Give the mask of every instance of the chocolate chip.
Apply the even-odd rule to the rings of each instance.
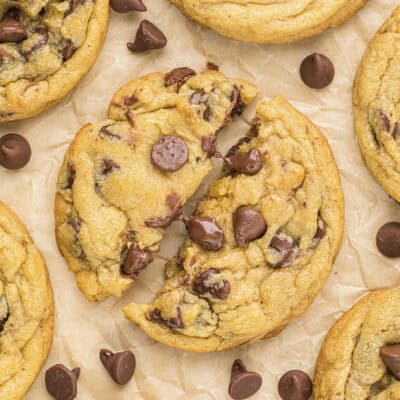
[[[27,33],[21,21],[10,16],[6,15],[0,22],[0,43],[11,42],[19,42],[27,38]]]
[[[210,157],[214,156],[216,152],[215,142],[216,140],[216,136],[214,135],[208,135],[210,136],[203,137],[202,140],[201,146],[203,151]]]
[[[29,57],[32,53],[47,44],[48,40],[48,32],[47,28],[36,28],[35,33],[39,34],[39,38],[37,41],[31,48],[24,52],[25,57]]]
[[[136,34],[135,41],[127,43],[128,49],[133,52],[144,52],[149,50],[158,49],[165,47],[167,43],[167,39],[163,32],[153,24],[147,20],[143,20],[140,24]]]
[[[386,132],[390,132],[391,128],[391,123],[389,118],[386,113],[381,110],[379,110],[379,114],[380,122],[383,128]]]
[[[126,13],[132,11],[138,11],[142,12],[147,11],[147,7],[143,4],[142,0],[110,0],[110,5],[113,10],[120,13]]]
[[[397,380],[400,380],[400,344],[395,344],[393,345],[389,345],[382,347],[380,351],[380,355],[383,361],[386,366],[391,372]]]
[[[121,385],[126,384],[132,377],[134,373],[136,365],[136,360],[134,354],[130,351],[123,351],[114,353],[110,350],[106,349],[101,349],[100,354],[100,359],[102,363],[109,373],[113,380],[117,383]]]
[[[71,189],[73,184],[76,177],[76,170],[74,165],[70,163],[68,163],[67,169],[68,173],[67,178],[67,182],[63,189]]]
[[[332,82],[334,78],[335,72],[334,66],[330,59],[325,56],[320,54],[314,53],[304,59],[301,65],[300,70],[300,74],[302,79],[305,84],[312,88],[317,89],[321,89],[328,86]]]
[[[209,105],[207,105],[206,108],[203,113],[203,119],[208,122],[210,121],[212,115],[212,111]]]
[[[115,170],[119,170],[120,168],[119,164],[114,161],[110,159],[103,159],[102,163],[101,170],[102,175],[107,175],[114,171]]]
[[[145,221],[146,226],[154,228],[160,227],[161,228],[166,228],[181,215],[181,207],[180,200],[176,193],[173,192],[168,195],[166,199],[166,204],[169,209],[170,213],[165,217],[158,217],[150,218]]]
[[[149,264],[153,261],[152,253],[141,249],[136,243],[132,243],[126,253],[123,257],[123,263],[121,267],[121,270],[123,274],[128,276],[132,279],[136,279],[139,273],[139,271],[143,269]]]
[[[197,276],[193,282],[192,289],[195,294],[199,295],[210,294],[214,298],[221,299],[221,300],[225,299],[229,296],[231,289],[229,281],[218,277],[220,275],[220,271],[216,269],[209,269],[204,271]]]
[[[199,89],[201,90],[197,90],[191,95],[190,100],[191,104],[196,105],[198,105],[202,102],[204,95],[205,97],[205,93],[204,89]]]
[[[176,84],[178,88],[182,86],[187,80],[196,75],[195,71],[189,68],[185,67],[180,67],[172,70],[168,73],[166,74],[164,79],[165,83],[166,86],[170,86]]]
[[[81,228],[81,223],[80,221],[76,219],[71,219],[73,220],[68,221],[68,223],[76,233],[79,233]]]
[[[251,141],[251,137],[246,137],[248,136],[241,138],[236,144],[231,147],[226,155],[228,158],[232,156],[237,154],[239,152],[240,146]]]
[[[72,41],[68,39],[65,43],[64,45],[63,52],[63,60],[66,61],[70,59],[76,50],[76,49],[74,46]]]
[[[71,400],[75,398],[77,394],[77,380],[80,374],[80,368],[75,368],[72,370],[67,369],[64,365],[60,364],[56,364],[50,368],[46,371],[45,380],[47,391],[57,400]]]
[[[234,233],[237,245],[242,248],[246,246],[251,241],[259,238],[263,236],[266,232],[267,226],[263,217],[258,211],[253,208],[249,206],[240,206],[233,214],[233,225]]]
[[[313,240],[313,244],[316,245],[317,244],[325,237],[326,233],[326,224],[322,217],[319,214],[317,221],[317,230],[314,236]]]
[[[108,138],[120,140],[121,138],[122,137],[114,133],[109,129],[108,128],[114,125],[108,125],[102,127],[99,132],[100,136],[108,137]]]
[[[67,16],[74,12],[78,7],[80,5],[84,5],[86,0],[70,0],[70,5],[68,10],[66,11],[65,16]]]
[[[238,88],[235,86],[233,86],[233,89],[231,93],[230,100],[232,104],[232,109],[230,115],[232,117],[236,115],[240,115],[243,113],[245,105],[242,100]]]
[[[161,314],[161,310],[157,309],[155,309],[152,311],[147,315],[147,319],[152,322],[157,323],[164,325],[169,328],[174,330],[178,330],[183,329],[184,325],[183,324],[180,307],[177,307],[176,312],[177,310],[177,316],[168,319],[164,319]]]
[[[254,394],[259,390],[262,385],[262,379],[260,375],[255,372],[247,371],[247,370],[242,360],[238,359],[233,362],[231,373],[231,377],[229,386],[228,390],[229,394],[233,399],[238,400],[246,399]]]
[[[280,395],[283,400],[307,400],[311,397],[312,391],[312,382],[309,376],[305,373],[301,371],[297,370],[292,370],[284,374],[281,378],[278,385],[278,390]]]
[[[260,152],[256,149],[252,149],[245,153],[237,153],[234,155],[227,157],[222,157],[226,163],[232,170],[236,172],[241,173],[248,175],[254,175],[259,172],[262,168],[264,163]]]
[[[400,223],[396,222],[389,222],[382,226],[378,231],[376,237],[376,244],[379,250],[384,256],[392,258],[400,257]]]
[[[126,117],[131,127],[134,127],[135,125],[134,119],[134,115],[131,110],[128,110],[125,114]]]
[[[31,148],[29,142],[25,138],[18,134],[11,133],[5,135],[0,138],[0,165],[8,169],[19,169],[25,166],[29,161],[31,157]]]
[[[208,61],[207,64],[207,69],[210,70],[219,71],[219,66],[216,64],[212,62]]]
[[[216,251],[220,249],[224,246],[225,240],[224,233],[221,227],[218,223],[214,218],[202,217],[196,216],[187,218],[183,217],[182,219],[184,222],[189,236],[193,241],[203,248],[208,251]]]
[[[273,267],[280,267],[289,265],[292,260],[296,254],[298,248],[297,244],[294,239],[290,237],[286,237],[280,234],[273,237],[270,243],[270,247],[282,254],[281,255],[280,260]]]
[[[130,106],[134,104],[139,100],[134,92],[131,96],[128,96],[124,97],[124,105],[126,106]]]
[[[2,333],[8,320],[10,315],[8,303],[7,302],[5,296],[2,296],[0,299],[0,334]]]
[[[188,147],[185,142],[181,139],[175,136],[165,136],[161,138],[153,145],[151,155],[152,164],[160,169],[160,170],[170,172],[174,172],[180,169],[187,162],[189,153]]]

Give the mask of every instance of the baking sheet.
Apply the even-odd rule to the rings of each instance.
[[[314,39],[292,45],[274,46],[240,43],[225,38],[184,18],[167,0],[146,0],[149,12],[124,15],[112,13],[110,27],[105,46],[95,66],[79,86],[63,103],[41,116],[29,121],[0,125],[0,134],[19,132],[30,141],[33,151],[31,162],[24,170],[15,173],[0,168],[0,198],[15,210],[23,220],[46,258],[55,294],[56,308],[56,327],[53,347],[45,367],[27,396],[27,400],[50,399],[44,384],[44,370],[58,361],[70,367],[81,367],[77,399],[82,400],[190,400],[229,400],[227,392],[231,363],[236,358],[242,358],[249,368],[262,374],[264,381],[262,389],[254,396],[254,400],[278,400],[277,385],[280,376],[289,369],[302,369],[312,375],[321,342],[329,327],[351,304],[368,290],[400,284],[400,261],[386,259],[378,254],[374,243],[376,230],[386,221],[399,219],[399,206],[390,200],[369,174],[361,160],[352,125],[351,86],[358,64],[370,38],[399,2],[395,0],[373,0],[355,17],[340,27]],[[276,338],[217,354],[191,354],[163,346],[151,340],[136,327],[123,318],[121,307],[133,300],[145,302],[161,286],[164,259],[173,256],[184,237],[182,227],[174,223],[163,243],[160,257],[142,273],[136,285],[122,299],[111,299],[99,304],[91,304],[82,296],[57,249],[54,236],[53,201],[57,173],[68,145],[83,124],[104,119],[108,103],[117,88],[130,79],[149,72],[168,70],[180,65],[202,70],[208,60],[215,62],[226,75],[248,79],[259,87],[262,97],[282,94],[319,126],[328,138],[339,166],[346,200],[346,231],[342,249],[329,280],[310,309]],[[328,89],[317,91],[305,87],[297,74],[302,58],[314,51],[329,55],[336,67],[336,78]],[[113,350],[130,349],[136,354],[137,366],[134,379],[124,387],[115,385],[99,361],[98,352],[103,346]],[[133,40],[139,22],[143,17],[155,23],[168,35],[169,43],[166,49],[136,56],[126,49],[126,42]],[[225,149],[245,133],[255,110],[255,104],[220,135],[219,147]],[[220,166],[216,164],[215,177]]]

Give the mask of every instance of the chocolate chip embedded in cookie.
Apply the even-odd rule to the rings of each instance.
[[[279,96],[271,102],[263,101],[258,105],[255,123],[247,137],[229,151],[226,157],[256,153],[261,166],[256,173],[240,173],[230,170],[210,186],[207,194],[197,205],[193,217],[178,216],[187,226],[189,236],[176,257],[167,264],[167,279],[164,286],[151,304],[131,304],[124,308],[125,316],[138,325],[155,340],[181,349],[198,352],[221,351],[279,332],[293,319],[301,314],[313,300],[329,274],[335,257],[340,247],[343,230],[343,197],[337,168],[327,141],[313,124]],[[208,232],[216,233],[216,241],[209,240]]]

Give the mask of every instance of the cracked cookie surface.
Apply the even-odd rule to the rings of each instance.
[[[400,343],[400,312],[399,308],[400,296],[400,288],[380,290],[372,293],[362,299],[341,317],[329,332],[322,346],[315,373],[314,400],[394,400],[400,398],[400,382],[388,371],[380,354],[382,349],[386,346]]]
[[[158,251],[164,229],[180,214],[180,209],[199,186],[212,167],[209,154],[215,134],[248,104],[258,92],[254,86],[239,79],[229,79],[220,72],[208,71],[197,74],[189,68],[178,68],[166,74],[155,73],[136,79],[125,85],[115,94],[109,108],[109,120],[83,127],[69,147],[59,174],[55,207],[57,242],[70,268],[75,273],[78,287],[89,300],[98,300],[106,296],[118,296],[133,283],[141,269],[151,262],[153,253]]]
[[[359,67],[354,85],[353,94],[354,115],[355,129],[362,155],[366,165],[374,177],[391,197],[400,203],[400,83],[399,79],[400,49],[400,7],[398,7],[391,16],[378,31],[370,43]]]
[[[276,335],[294,318],[302,314],[311,303],[327,278],[341,243],[344,223],[343,198],[337,167],[326,139],[312,123],[281,97],[270,102],[264,101],[258,104],[254,127],[244,139],[228,153],[226,158],[240,158],[255,151],[262,155],[262,165],[246,173],[227,171],[227,175],[216,181],[209,189],[207,196],[197,204],[196,218],[214,218],[222,229],[224,236],[224,246],[209,251],[191,239],[187,240],[175,259],[167,264],[165,285],[151,304],[130,304],[124,308],[125,316],[138,325],[155,340],[181,349],[200,352],[219,351],[262,338]]]
[[[54,316],[52,291],[45,262],[20,220],[4,204],[0,202],[0,333],[0,399],[18,400],[23,398],[39,372],[47,356],[51,345],[53,333],[53,320]]]
[[[108,0],[5,0],[0,3],[0,122],[29,118],[38,114],[59,102],[73,89],[94,63],[101,48],[107,30],[109,13]]]
[[[259,0],[255,1],[243,0],[170,0],[179,10],[189,18],[213,29],[223,35],[237,40],[261,43],[288,43],[308,38],[319,34],[327,29],[337,26],[352,16],[366,4],[367,0]]]

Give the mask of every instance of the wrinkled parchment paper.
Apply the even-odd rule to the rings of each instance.
[[[77,88],[63,103],[41,116],[24,122],[0,125],[0,134],[19,132],[30,141],[33,151],[31,162],[25,169],[14,173],[0,168],[0,198],[15,210],[23,220],[46,258],[55,294],[56,308],[56,326],[53,346],[46,364],[26,398],[30,400],[49,400],[44,383],[44,370],[51,365],[61,362],[70,367],[81,367],[77,400],[229,400],[227,392],[231,363],[236,358],[242,358],[249,368],[262,374],[264,381],[262,389],[254,396],[254,400],[279,399],[277,384],[279,377],[289,369],[302,369],[312,374],[321,343],[328,329],[343,312],[368,290],[400,284],[400,261],[386,259],[376,252],[375,233],[382,224],[390,220],[399,220],[399,208],[383,191],[369,174],[361,159],[352,124],[351,86],[358,64],[370,38],[399,2],[395,0],[373,0],[356,16],[340,27],[314,39],[292,45],[277,46],[259,45],[235,42],[188,21],[166,0],[146,0],[149,12],[124,15],[112,13],[109,31],[104,48],[95,66]],[[143,272],[133,289],[120,299],[111,299],[99,304],[91,304],[81,295],[56,246],[54,234],[53,204],[56,176],[67,147],[82,124],[104,120],[108,103],[117,88],[132,78],[149,72],[168,70],[177,66],[186,66],[201,70],[208,60],[218,64],[224,73],[246,79],[257,84],[263,96],[283,95],[317,124],[328,138],[340,169],[346,202],[346,231],[342,249],[329,280],[309,310],[277,337],[223,353],[209,354],[192,354],[166,347],[151,340],[136,327],[124,319],[121,308],[132,300],[145,302],[162,285],[164,259],[173,256],[184,237],[184,230],[175,223],[163,243],[161,257]],[[305,87],[299,78],[298,69],[303,58],[314,51],[329,55],[336,67],[336,79],[328,89],[317,91]],[[137,366],[134,377],[128,385],[120,387],[113,382],[99,361],[98,351],[104,346],[113,350],[130,349],[136,354]],[[126,42],[133,39],[139,22],[143,17],[155,23],[168,35],[169,43],[166,49],[136,56],[126,49]],[[255,109],[255,104],[220,135],[219,147],[225,149],[246,131]]]

